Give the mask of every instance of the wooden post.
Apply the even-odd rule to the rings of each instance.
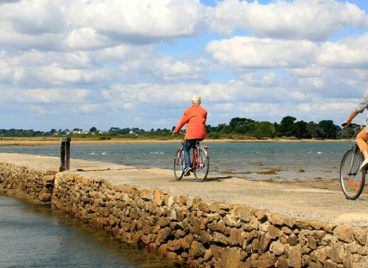
[[[61,140],[60,155],[60,165],[59,170],[60,172],[71,169],[70,168],[70,146],[71,138],[67,137],[63,137]]]

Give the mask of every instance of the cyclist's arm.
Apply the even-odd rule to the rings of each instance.
[[[350,115],[347,120],[345,120],[342,124],[342,126],[346,126],[350,125],[352,121],[358,114],[363,112],[364,110],[368,108],[368,93],[367,91],[359,103],[354,110]]]
[[[178,123],[176,127],[173,132],[175,134],[179,133],[179,132],[184,125],[188,123],[190,117],[189,116],[188,112],[186,111],[185,111],[182,117]]]
[[[346,126],[350,125],[354,118],[357,116],[358,112],[354,111],[353,111],[348,118],[348,119],[341,123],[343,124],[340,125],[345,126]]]

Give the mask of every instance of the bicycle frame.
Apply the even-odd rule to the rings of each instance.
[[[355,160],[354,157],[352,157],[351,161],[350,162],[350,166],[348,175],[350,176],[353,175],[355,176],[359,170],[356,170],[356,172],[352,172],[354,161]],[[356,156],[355,155],[355,154],[358,150],[359,152],[359,148],[357,144],[355,144],[355,146],[354,144],[352,148],[353,152],[353,156]]]
[[[199,148],[201,148],[207,152],[208,150],[208,146],[201,146],[199,141],[198,140],[194,147],[192,147],[193,155],[192,153],[191,162],[191,168],[194,170],[196,170],[203,167],[204,163],[203,159],[200,157],[199,152],[200,151]],[[184,142],[183,140],[182,145],[179,150],[180,150],[180,154],[184,154]]]

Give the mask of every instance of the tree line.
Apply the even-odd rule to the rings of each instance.
[[[207,125],[208,138],[218,139],[221,138],[233,138],[240,139],[244,138],[265,139],[284,138],[307,139],[336,139],[351,138],[356,136],[360,129],[360,125],[353,125],[344,129],[334,123],[332,120],[323,120],[317,123],[313,122],[297,121],[296,117],[286,116],[279,123],[264,121],[258,121],[246,118],[238,117],[232,118],[229,123],[223,123],[216,126]],[[126,128],[112,127],[107,131],[103,131],[99,130],[95,127],[91,127],[90,129],[85,131],[79,128],[60,130],[52,129],[49,131],[40,131],[17,129],[0,129],[0,136],[5,137],[15,137],[62,136],[67,135],[72,136],[87,137],[96,136],[100,138],[123,137],[137,137],[160,138],[169,138],[171,135],[171,129],[165,128],[161,128],[146,130],[138,128]]]
[[[281,138],[312,139],[333,139],[352,138],[359,132],[360,126],[354,124],[351,126],[343,129],[339,126],[334,124],[333,120],[323,120],[318,123],[313,122],[297,121],[296,117],[286,116],[278,123],[273,123],[266,121],[257,121],[250,119],[238,117],[232,118],[228,124],[220,124],[217,126],[207,126],[207,131],[210,137],[215,138],[225,135],[235,135],[237,136],[242,135],[250,138],[265,139]]]

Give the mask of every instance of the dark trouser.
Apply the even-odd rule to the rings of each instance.
[[[195,147],[197,142],[202,140],[204,139],[192,139],[190,140],[185,140],[184,145],[184,152],[185,168],[190,167],[191,167],[190,154],[190,149]]]

